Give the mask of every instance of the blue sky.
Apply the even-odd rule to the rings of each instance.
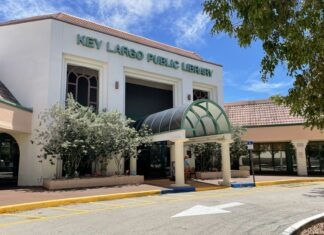
[[[274,78],[264,84],[260,79],[260,62],[263,56],[262,46],[260,42],[255,42],[248,48],[240,48],[235,39],[231,38],[224,34],[215,35],[211,35],[210,31],[212,24],[207,15],[203,14],[202,9],[203,0],[81,0],[77,1],[73,0],[69,1],[61,0],[0,0],[1,5],[0,10],[0,21],[3,21],[37,15],[59,12],[64,12],[132,33],[175,46],[188,50],[196,52],[205,59],[223,65],[224,95],[225,102],[230,102],[244,100],[265,99],[272,95],[278,94],[285,95],[292,84],[292,79],[287,77],[284,67],[280,67],[277,71]]]

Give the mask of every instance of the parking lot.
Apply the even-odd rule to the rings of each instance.
[[[324,183],[304,183],[263,187],[234,189],[232,188],[212,191],[174,194],[97,202],[56,207],[0,215],[0,234],[129,234],[180,234],[186,232],[186,234],[239,234],[278,234],[295,222],[307,217],[324,212]]]

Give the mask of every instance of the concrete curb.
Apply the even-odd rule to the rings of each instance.
[[[27,203],[17,204],[4,206],[0,206],[0,214],[7,213],[37,209],[44,208],[53,207],[72,204],[81,203],[94,202],[99,201],[114,200],[126,198],[138,197],[147,196],[158,195],[170,193],[175,193],[173,189],[158,190],[134,192],[121,193],[102,195],[98,195],[82,197],[71,198],[43,201]],[[317,179],[299,179],[283,180],[271,181],[257,182],[255,186],[266,186],[282,184],[298,183],[311,182],[324,182],[324,178],[320,179],[316,178]],[[219,190],[223,189],[230,188],[230,186],[211,186],[207,187],[197,187],[193,190],[189,190],[198,192],[200,191]],[[180,193],[178,189],[176,193]],[[189,192],[187,190],[181,192]]]
[[[309,217],[298,222],[294,224],[289,227],[283,232],[282,231],[281,235],[291,235],[293,234],[307,224],[322,218],[324,218],[324,213],[323,213],[310,217]]]
[[[324,178],[305,179],[305,178],[303,179],[292,179],[284,180],[266,181],[257,182],[256,181],[255,186],[253,182],[235,182],[231,183],[231,187],[236,188],[250,187],[263,186],[267,186],[285,184],[299,183],[316,182],[324,182]]]
[[[162,189],[161,192],[161,194],[179,193],[188,192],[193,192],[195,191],[195,187],[191,186],[184,186],[180,187],[170,187],[166,189]]]
[[[238,188],[251,187],[255,187],[256,185],[252,182],[242,182],[240,183],[231,183],[231,187],[234,188]]]
[[[225,186],[221,185],[219,186],[215,186],[203,187],[199,187],[195,189],[196,192],[205,191],[215,190],[219,190],[223,189],[230,188],[230,186]]]
[[[172,187],[165,189],[161,190],[161,194],[179,193],[188,192],[198,192],[203,191],[218,190],[228,188],[230,188],[230,186],[226,186],[218,185],[220,186],[214,185],[216,186],[200,187],[196,187],[190,186],[180,187],[178,188]]]
[[[284,184],[299,183],[316,182],[324,182],[324,178],[322,179],[317,178],[313,179],[296,179],[282,180],[270,181],[256,182],[256,186],[266,186],[277,185]]]
[[[69,198],[53,200],[35,202],[18,204],[4,206],[0,206],[0,214],[7,213],[37,209],[43,208],[54,207],[72,204],[93,202],[100,201],[114,200],[128,198],[148,196],[158,195],[171,193],[192,192],[197,191],[218,190],[222,189],[229,188],[229,186],[211,186],[209,187],[200,187],[198,188],[190,187],[190,191],[189,189],[183,190],[179,189],[175,190],[171,188],[167,189],[157,190],[143,191],[137,192],[121,193],[102,195],[87,196],[83,197]]]
[[[53,200],[35,202],[19,204],[3,206],[0,206],[0,214],[4,213],[8,213],[28,210],[44,208],[53,207],[72,204],[92,202],[108,200],[113,200],[126,198],[139,197],[145,196],[160,195],[161,194],[161,190],[151,190],[149,191],[132,192],[126,193],[122,193],[102,195],[89,196],[83,197],[69,198]]]

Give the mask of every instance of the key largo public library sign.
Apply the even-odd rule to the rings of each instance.
[[[133,49],[128,47],[117,44],[115,45],[111,45],[110,42],[106,42],[106,52],[113,53],[128,57],[133,59],[142,60],[146,57],[146,61],[149,63],[151,62],[158,65],[167,67],[175,69],[179,69],[180,68],[184,71],[204,76],[211,77],[213,71],[210,69],[182,62],[180,63],[179,61],[148,53],[145,55],[142,51]],[[86,36],[78,34],[77,37],[77,44],[85,47],[92,48],[99,50],[103,47],[103,41],[96,38]]]

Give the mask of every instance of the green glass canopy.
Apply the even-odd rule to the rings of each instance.
[[[139,121],[135,124],[137,129],[141,128],[144,124],[152,130],[153,134],[173,131],[178,130],[185,130],[187,138],[203,136],[231,133],[231,126],[227,116],[223,109],[216,103],[210,100],[204,99],[200,99],[202,100],[197,100],[192,103],[169,109],[156,113],[150,115],[143,120]]]

